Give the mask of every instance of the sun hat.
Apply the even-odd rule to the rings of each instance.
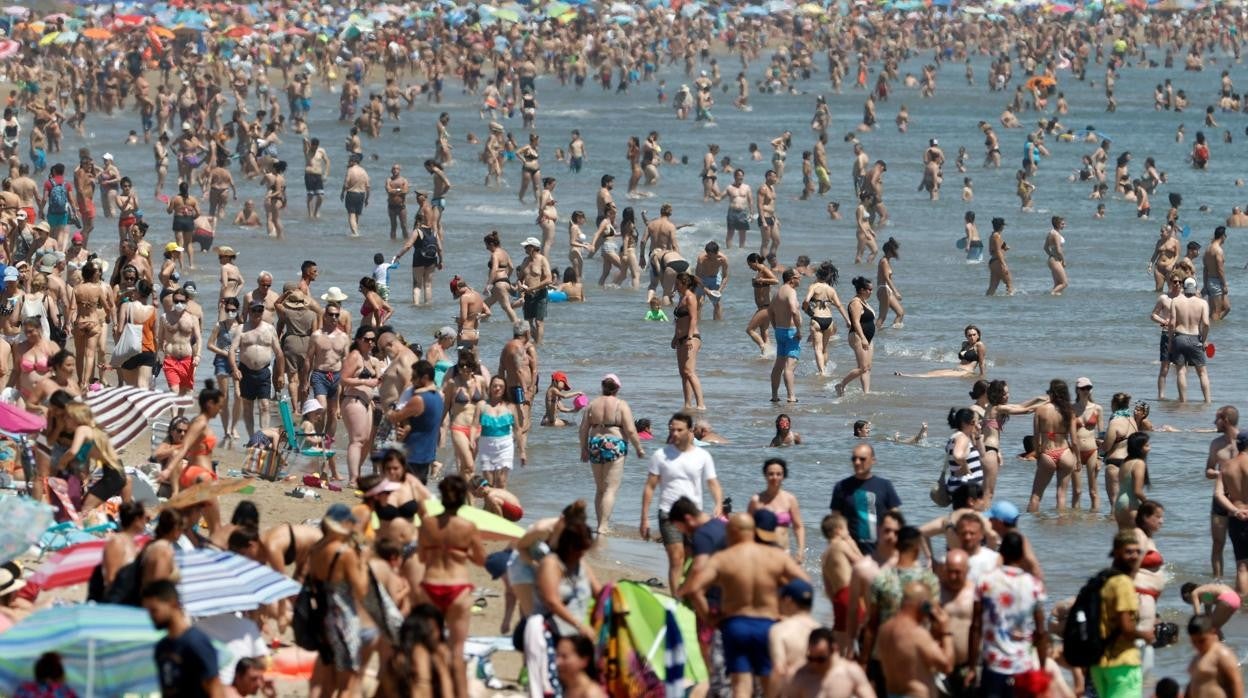
[[[325,409],[315,398],[309,398],[303,403],[300,415],[306,415],[315,411]]]
[[[22,566],[14,560],[0,565],[0,595],[7,595],[18,591],[26,586],[26,582],[22,577]]]
[[[342,302],[348,299],[348,295],[343,292],[339,287],[333,286],[328,289],[326,293],[321,295],[322,300],[330,302]]]
[[[602,381],[610,381],[614,383],[618,388],[622,388],[622,383],[617,374],[613,373],[608,373],[603,376]]]

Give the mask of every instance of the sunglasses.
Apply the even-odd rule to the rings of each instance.
[[[360,338],[364,341],[366,341],[371,343],[376,341],[376,337],[365,336]]]
[[[326,316],[327,318],[335,320],[339,317],[339,313],[327,313]]]

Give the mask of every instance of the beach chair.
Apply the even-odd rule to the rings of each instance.
[[[296,463],[299,455],[310,459],[315,463],[319,462],[316,472],[322,472],[327,464],[328,459],[335,455],[335,451],[305,444],[304,439],[311,436],[325,437],[324,433],[309,432],[307,433],[298,431],[294,422],[293,411],[288,398],[283,397],[278,403],[279,412],[282,423],[282,430],[284,437],[281,447],[290,452],[292,467]]]

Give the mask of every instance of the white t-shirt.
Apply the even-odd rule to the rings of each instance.
[[[697,504],[701,509],[703,505],[703,481],[717,478],[713,460],[708,451],[695,445],[687,451],[680,451],[673,445],[669,444],[653,453],[650,460],[648,474],[659,476],[658,495],[658,511],[667,512],[676,501],[682,497],[687,497]]]
[[[973,555],[969,557],[968,564],[968,578],[973,584],[977,584],[984,576],[1000,567],[1000,557],[998,553],[990,548],[983,546]]]

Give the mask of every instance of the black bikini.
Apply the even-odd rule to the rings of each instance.
[[[398,506],[390,505],[384,505],[378,506],[375,510],[380,521],[391,521],[401,517],[410,520],[414,518],[419,511],[420,503],[416,500],[412,500]]]

